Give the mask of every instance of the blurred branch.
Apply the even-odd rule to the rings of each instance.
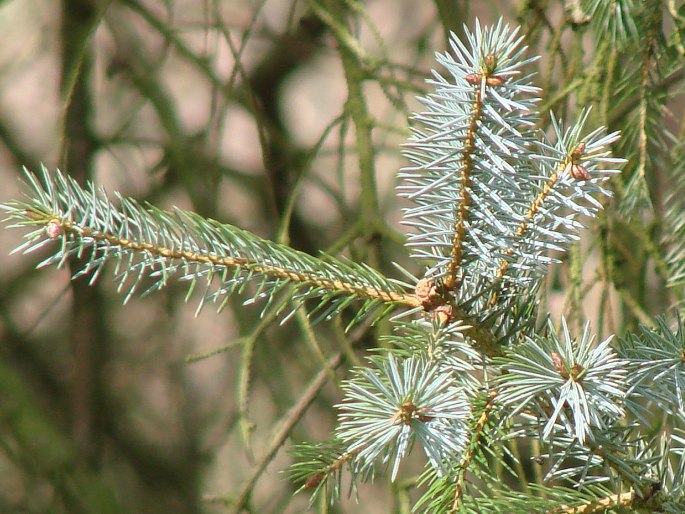
[[[270,443],[263,455],[251,471],[248,478],[244,483],[236,500],[231,506],[230,514],[238,514],[245,508],[257,480],[279,450],[295,425],[302,417],[323,387],[330,378],[329,370],[337,368],[342,362],[342,354],[338,353],[328,360],[325,367],[318,373],[296,403],[284,416],[280,425],[276,427],[270,438]]]
[[[93,0],[62,0],[61,38],[62,46],[61,75],[61,90],[64,103],[62,142],[62,168],[69,169],[72,177],[82,184],[91,178],[93,161],[97,146],[96,139],[91,128],[93,100],[90,89],[91,62],[90,41],[105,9]],[[110,340],[100,284],[93,288],[82,280],[71,283],[73,293],[70,337],[73,366],[70,395],[70,415],[74,440],[87,460],[94,465],[101,457],[103,439],[99,428],[106,413],[101,410],[102,373]],[[68,262],[72,272],[81,267],[82,259],[73,258]]]
[[[326,27],[314,17],[305,15],[295,30],[282,35],[272,43],[269,50],[249,75],[244,76],[245,84],[242,88],[232,91],[231,80],[227,85],[218,78],[209,65],[207,59],[201,58],[147,8],[137,0],[125,0],[125,4],[140,16],[169,42],[187,62],[196,67],[224,95],[230,94],[253,114],[260,133],[265,169],[269,182],[274,211],[280,216],[286,208],[293,183],[293,176],[297,175],[302,164],[299,150],[293,143],[283,123],[279,106],[281,98],[281,84],[296,70],[315,56],[320,49],[319,39]],[[291,218],[291,244],[295,248],[312,253],[320,248],[310,230],[295,212]],[[151,80],[152,84],[146,84],[145,77],[136,74],[140,89],[148,91],[157,81]],[[227,42],[231,45],[230,36],[222,21],[217,19],[217,27],[224,32]],[[150,98],[159,110],[162,102],[158,92]],[[240,54],[234,52],[236,67],[242,73]],[[163,116],[165,126],[174,126],[167,114]],[[250,32],[251,25],[245,28],[246,33]]]

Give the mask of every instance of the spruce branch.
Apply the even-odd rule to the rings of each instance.
[[[649,491],[655,493],[651,496],[658,502],[657,506],[661,507],[663,511],[672,514],[682,512],[685,505],[685,433],[682,428],[676,428],[671,432],[663,431],[658,438],[658,445],[653,452],[658,458],[655,470],[656,486]]]
[[[530,407],[545,421],[542,437],[547,440],[552,434],[559,421],[568,434],[584,444],[586,440],[592,441],[594,431],[604,430],[624,413],[621,402],[625,395],[626,362],[618,358],[609,345],[611,337],[594,347],[594,339],[587,324],[580,340],[571,337],[566,322],[562,317],[563,337],[559,337],[551,323],[547,337],[536,337],[510,349],[509,354],[498,362],[504,372],[499,379],[500,402],[512,408],[512,415]]]
[[[421,479],[422,484],[432,478],[429,491],[416,503],[415,510],[423,506],[422,512],[428,513],[441,512],[447,513],[510,514],[557,514],[572,512],[574,508],[590,508],[603,503],[610,504],[614,491],[602,484],[591,484],[577,490],[557,482],[553,486],[533,483],[527,485],[527,491],[513,490],[507,486],[507,481],[494,474],[479,473],[473,481],[469,482],[469,494],[462,495],[456,509],[453,509],[454,491],[454,482],[448,477],[437,477],[428,470]],[[480,445],[483,453],[491,451],[488,447],[488,442]],[[482,468],[491,466],[491,462],[484,460],[478,464]],[[521,476],[511,475],[520,480]],[[490,454],[496,459],[495,453]]]
[[[450,72],[453,82],[434,74],[435,92],[422,100],[428,111],[416,116],[419,126],[414,128],[405,153],[413,165],[400,171],[399,193],[418,204],[406,210],[403,223],[416,229],[407,239],[414,256],[432,262],[416,289],[426,311],[444,311],[447,323],[453,318],[465,321],[482,332],[477,339],[490,356],[498,354],[497,347],[532,328],[536,310],[535,293],[548,263],[556,261],[550,252],[563,250],[583,225],[574,218],[579,215],[594,216],[601,205],[594,196],[609,194],[600,184],[616,173],[623,160],[610,157],[608,146],[618,140],[618,133],[606,134],[602,128],[582,136],[589,111],[582,112],[578,122],[565,131],[553,117],[554,143],[535,130],[537,88],[530,85],[530,76],[523,73],[523,67],[534,59],[524,59],[520,37],[501,22],[493,27],[467,32],[466,45],[454,37],[450,41],[452,54],[438,55],[438,61]],[[434,294],[423,297],[419,289],[423,286]]]
[[[649,175],[653,173],[660,156],[667,154],[667,145],[663,127],[661,109],[665,102],[664,97],[654,91],[655,81],[654,68],[658,67],[662,51],[659,44],[661,36],[662,14],[660,6],[661,2],[651,0],[644,3],[637,17],[643,37],[639,40],[640,56],[639,72],[632,78],[638,85],[639,104],[637,111],[637,123],[633,124],[634,130],[627,131],[627,136],[636,140],[637,146],[637,160],[626,188],[622,209],[625,214],[632,215],[636,209],[646,207],[653,209],[648,183]]]
[[[336,435],[348,445],[347,452],[358,452],[355,461],[355,471],[368,475],[377,463],[391,466],[391,480],[395,479],[401,461],[412,447],[414,440],[419,440],[431,464],[441,473],[448,473],[463,450],[466,442],[466,427],[464,423],[469,414],[470,409],[464,389],[454,383],[451,373],[442,371],[435,365],[420,357],[412,357],[399,360],[391,353],[386,356],[371,357],[375,367],[358,369],[356,376],[342,385],[347,397],[337,406],[340,410],[340,422]]]
[[[657,317],[655,327],[641,326],[638,332],[629,334],[619,340],[618,350],[620,355],[631,363],[631,370],[626,404],[638,419],[644,419],[640,400],[647,400],[664,412],[672,416],[685,411],[685,330],[682,319],[677,315],[675,322],[675,329],[671,328],[666,317]]]
[[[630,42],[635,42],[639,41],[639,34],[635,22],[635,18],[636,4],[635,0],[581,0],[583,4],[583,10],[592,22],[593,27],[597,34],[608,34],[611,41],[620,46],[625,45]]]
[[[630,65],[623,67],[617,94],[625,98],[633,97],[637,100],[625,114],[628,120],[622,152],[631,158],[626,171],[626,185],[623,195],[621,209],[623,214],[630,217],[642,209],[655,210],[657,216],[661,214],[660,199],[660,193],[655,185],[662,170],[671,168],[669,147],[678,139],[667,127],[666,118],[670,113],[669,105],[676,90],[663,89],[662,79],[682,69],[682,54],[671,47],[664,29],[672,20],[664,19],[663,1],[658,0],[642,1],[633,14],[640,37],[633,41],[628,56]]]
[[[482,348],[476,349],[470,341],[470,327],[458,322],[447,324],[441,323],[437,320],[429,321],[420,320],[411,322],[396,322],[393,333],[380,339],[381,343],[386,343],[389,347],[386,351],[403,358],[416,357],[421,357],[437,366],[443,371],[451,373],[455,382],[464,388],[470,395],[474,394],[480,385],[480,381],[474,377],[474,373],[483,365]]]
[[[582,226],[575,218],[578,214],[593,218],[602,206],[595,197],[601,195],[609,196],[609,192],[600,185],[619,171],[615,166],[624,163],[624,159],[611,157],[608,147],[618,140],[618,132],[607,134],[600,128],[582,137],[583,130],[590,112],[586,110],[581,113],[577,123],[565,131],[552,114],[552,126],[554,130],[554,144],[546,138],[537,143],[540,152],[530,156],[536,163],[536,173],[530,176],[531,190],[534,195],[512,237],[513,245],[506,249],[495,274],[499,287],[495,289],[490,300],[490,306],[495,307],[502,287],[509,283],[508,294],[516,294],[518,289],[510,286],[524,285],[532,280],[537,280],[551,262],[559,262],[556,258],[543,254],[544,250],[562,251],[566,245],[578,238],[577,233]]]
[[[352,461],[362,448],[349,452],[345,450],[346,445],[339,439],[325,442],[300,444],[292,448],[292,453],[297,457],[297,461],[291,465],[288,471],[291,480],[296,484],[300,485],[298,491],[306,490],[310,491],[310,507],[325,490],[328,499],[331,504],[340,498],[342,479],[342,472],[345,467],[350,467]],[[352,479],[351,490],[355,490],[355,473],[350,473]]]
[[[113,263],[116,283],[130,297],[160,289],[174,277],[189,283],[188,295],[199,285],[205,288],[201,302],[217,302],[221,310],[231,293],[249,293],[248,302],[265,299],[265,318],[245,341],[238,410],[246,412],[255,338],[283,309],[297,310],[304,334],[319,361],[320,371],[284,419],[236,495],[232,513],[244,509],[261,474],[345,355],[354,371],[344,383],[333,440],[296,446],[290,478],[313,499],[325,494],[331,503],[340,497],[344,472],[350,475],[351,489],[383,472],[396,481],[401,464],[417,443],[428,460],[423,475],[411,483],[428,489],[414,507],[431,513],[538,514],[586,514],[612,511],[684,512],[685,490],[685,391],[685,326],[679,316],[673,324],[664,319],[622,338],[597,340],[586,323],[581,335],[573,336],[562,316],[560,329],[539,327],[539,293],[549,265],[579,237],[583,219],[595,217],[611,194],[604,184],[625,162],[609,153],[619,136],[602,128],[586,129],[591,111],[586,109],[567,127],[552,114],[549,134],[538,130],[537,95],[521,36],[501,21],[494,26],[464,31],[466,38],[449,37],[450,52],[437,57],[447,74],[433,73],[434,92],[421,99],[426,111],[417,115],[405,153],[411,163],[400,172],[399,194],[415,203],[404,211],[403,223],[413,228],[406,241],[421,273],[407,273],[408,283],[392,280],[369,266],[326,255],[316,257],[183,210],[164,211],[115,194],[116,202],[91,184],[84,188],[62,173],[26,174],[26,199],[1,206],[15,226],[29,228],[26,242],[16,250],[28,253],[47,246],[55,249],[40,265],[62,265],[72,256],[87,257],[77,274],[96,280],[108,262]],[[626,82],[636,75],[629,69],[621,81],[609,76],[605,92],[636,93],[639,100],[634,177],[643,180],[654,148],[663,153],[663,142],[652,137],[663,101],[648,94],[657,80],[661,14],[642,7],[636,27],[626,16],[637,11],[633,0],[567,2],[579,24],[589,12],[622,48],[634,48],[633,30],[646,35],[648,45],[638,52],[639,79],[634,87]],[[329,27],[338,42],[349,95],[346,109],[355,125],[363,183],[363,220],[350,235],[378,228],[371,127],[363,81],[377,66],[347,26],[346,11],[363,12],[351,4],[342,7],[310,0],[311,11]],[[307,315],[322,320],[336,315],[358,299],[351,324],[366,315],[369,324],[396,307],[403,312],[390,320],[393,329],[365,362],[347,340],[345,352],[326,360]],[[685,277],[685,246],[678,239],[685,231],[682,201],[673,201],[671,280]],[[532,441],[540,484],[526,484],[525,452],[511,445]],[[552,63],[561,53],[562,26],[552,37]],[[613,68],[619,55],[607,39],[600,55],[611,55]],[[631,294],[635,311],[649,323],[648,310]],[[587,79],[596,94],[600,68]],[[572,275],[580,278],[578,259],[574,260]],[[602,249],[610,273],[608,242]],[[562,54],[564,67],[573,60],[571,53]],[[519,476],[516,491],[507,478]],[[630,186],[624,202],[636,198]],[[575,81],[561,96],[578,87]]]
[[[477,23],[475,33],[467,32],[467,46],[453,34],[450,43],[453,54],[438,55],[438,60],[453,78],[453,83],[434,72],[432,83],[436,92],[422,99],[428,111],[414,117],[421,125],[414,128],[405,153],[414,165],[401,170],[398,192],[418,205],[406,210],[403,223],[418,230],[408,236],[408,244],[416,257],[429,260],[434,263],[425,275],[431,280],[440,279],[447,290],[458,289],[469,269],[478,266],[479,261],[497,259],[501,240],[495,242],[494,235],[503,232],[509,216],[512,191],[518,189],[515,179],[521,156],[525,154],[533,121],[536,88],[530,85],[530,76],[521,71],[533,59],[523,59],[525,47],[521,47],[522,38],[501,21],[495,26],[482,29]]]
[[[556,481],[567,481],[580,490],[599,484],[607,484],[614,488],[613,492],[624,491],[626,487],[632,490],[641,498],[645,498],[655,483],[651,469],[655,459],[650,457],[646,457],[641,449],[645,445],[636,424],[621,420],[624,424],[616,422],[603,430],[593,429],[592,436],[583,443],[561,423],[556,424],[547,438],[543,440],[543,427],[540,422],[538,414],[523,413],[523,424],[516,426],[520,436],[541,440],[543,449],[536,457],[541,465],[549,460],[549,467],[544,478],[545,483]]]
[[[358,321],[375,308],[382,308],[376,319],[395,307],[408,309],[407,314],[426,307],[422,299],[363,263],[356,263],[321,254],[318,258],[259,237],[237,227],[204,218],[192,212],[180,210],[163,211],[152,206],[142,206],[134,200],[115,193],[119,206],[109,200],[106,193],[92,184],[82,187],[59,170],[53,173],[42,167],[40,177],[25,169],[25,201],[12,201],[0,206],[7,214],[6,219],[14,222],[11,227],[32,227],[32,231],[26,234],[26,242],[13,251],[28,254],[57,241],[55,253],[40,263],[40,267],[51,265],[62,267],[71,255],[89,255],[86,265],[74,277],[91,274],[90,282],[97,280],[106,262],[113,260],[118,291],[126,290],[124,304],[133,297],[147,279],[142,296],[164,287],[174,275],[189,284],[188,299],[203,278],[205,290],[197,310],[208,301],[218,302],[221,310],[233,292],[244,293],[248,282],[253,281],[258,285],[249,302],[266,298],[265,310],[275,299],[275,295],[286,285],[294,286],[293,301],[280,303],[280,314],[291,308],[284,321],[294,313],[296,305],[303,300],[314,299],[320,303],[308,313],[315,320],[332,317],[356,299],[362,302],[350,324]],[[470,338],[489,355],[500,354],[491,331],[463,309],[456,308],[451,311],[452,320],[462,319]]]
[[[75,276],[91,274],[91,282],[96,280],[106,262],[114,260],[116,280],[120,290],[128,286],[125,302],[134,295],[145,279],[152,281],[143,294],[162,288],[173,275],[180,275],[180,279],[190,283],[188,295],[192,292],[200,279],[204,279],[206,291],[201,302],[222,300],[218,308],[222,308],[232,292],[243,292],[245,283],[254,279],[258,285],[252,301],[265,296],[271,302],[276,292],[288,284],[294,286],[294,298],[300,299],[319,298],[319,311],[326,303],[325,318],[334,315],[356,298],[364,302],[355,319],[377,306],[403,305],[415,309],[421,304],[416,297],[368,266],[323,255],[318,258],[266,240],[233,226],[202,218],[195,213],[179,210],[163,211],[150,206],[143,207],[134,200],[115,195],[119,201],[119,208],[105,196],[105,192],[90,185],[85,189],[59,171],[52,175],[43,167],[41,179],[26,171],[27,201],[14,201],[2,206],[16,227],[35,227],[26,235],[27,241],[15,250],[30,253],[55,241],[57,248],[40,266],[55,264],[61,267],[71,255],[89,255],[85,265]],[[218,287],[211,284],[216,276],[219,280]]]
[[[665,219],[666,223],[663,239],[664,247],[669,248],[665,258],[668,268],[668,283],[672,286],[682,285],[685,281],[685,139],[678,144],[674,146],[671,152],[674,168],[672,172],[674,183],[666,202],[667,207]]]
[[[624,160],[609,157],[606,148],[619,138],[616,132],[602,137],[602,131],[595,131],[584,138],[580,136],[590,111],[586,111],[581,114],[579,122],[571,129],[563,133],[560,125],[552,115],[552,125],[556,133],[556,143],[553,147],[549,142],[540,143],[540,147],[549,154],[544,157],[534,156],[548,161],[539,167],[538,176],[539,184],[532,189],[537,192],[513,235],[514,245],[506,250],[495,275],[498,283],[503,281],[515,257],[523,263],[538,261],[539,271],[544,272],[548,263],[556,259],[532,253],[542,249],[562,250],[562,246],[574,238],[573,234],[581,226],[565,213],[560,216],[557,212],[567,208],[577,213],[594,216],[599,205],[593,200],[592,193],[608,194],[597,185],[606,180],[609,173],[618,173],[616,169],[602,170],[598,167],[604,164],[621,164]],[[499,288],[495,288],[490,301],[490,307],[494,307],[499,297]],[[581,202],[570,200],[575,196],[582,198],[590,207],[583,207]],[[529,232],[537,232],[547,238],[549,242],[539,241],[539,237]],[[521,278],[527,276],[523,272]]]

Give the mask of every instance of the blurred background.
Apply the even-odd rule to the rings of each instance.
[[[176,206],[239,226],[313,254],[323,250],[366,262],[397,278],[393,260],[418,273],[419,267],[407,260],[394,188],[411,111],[421,108],[415,97],[424,92],[435,52],[445,50],[446,34],[479,17],[483,24],[503,18],[524,27],[534,51],[547,56],[538,63],[545,105],[572,114],[577,101],[563,85],[584,77],[594,55],[593,39],[575,1],[371,0],[367,1],[211,0],[0,0],[0,203],[18,197],[21,166],[65,170],[81,183],[88,180],[163,208]],[[0,512],[110,513],[301,512],[307,508],[307,494],[298,494],[283,472],[292,461],[286,449],[299,441],[327,439],[336,419],[333,405],[339,400],[340,361],[353,365],[387,328],[383,323],[344,334],[344,319],[313,326],[298,315],[281,327],[273,314],[234,298],[219,315],[208,305],[197,315],[198,293],[185,303],[186,288],[179,282],[147,298],[132,298],[126,306],[106,275],[91,287],[84,278],[71,282],[69,269],[34,269],[42,255],[8,255],[21,241],[21,230],[0,230]],[[627,271],[647,270],[647,288],[626,300],[610,276],[597,276],[598,249],[579,252],[550,275],[546,309],[563,310],[577,320],[600,317],[600,331],[613,332],[618,326],[665,309],[670,300],[638,246],[625,251],[632,258]],[[348,499],[330,512],[406,512],[409,495],[401,481],[393,486],[362,485],[359,503]],[[406,477],[421,472],[421,460],[404,467]]]

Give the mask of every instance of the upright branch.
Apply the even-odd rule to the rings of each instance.
[[[481,98],[480,86],[474,90],[473,110],[465,138],[460,177],[459,200],[454,227],[454,235],[450,260],[447,273],[444,279],[444,285],[448,290],[459,286],[457,279],[457,273],[460,267],[463,255],[463,247],[471,202],[470,192],[471,184],[471,177],[475,147],[476,135],[478,128],[478,122],[481,117],[483,105]]]
[[[590,111],[584,111],[576,125],[564,132],[556,119],[552,118],[556,140],[553,144],[545,140],[538,144],[541,153],[530,156],[535,172],[528,177],[530,198],[510,239],[508,247],[504,250],[496,270],[488,306],[494,309],[505,291],[508,297],[523,293],[539,280],[548,263],[557,260],[548,251],[563,251],[566,245],[578,238],[577,231],[582,225],[574,219],[577,215],[594,216],[601,206],[594,196],[610,194],[600,185],[619,170],[612,165],[623,163],[623,159],[610,157],[608,146],[618,139],[618,133],[605,134],[600,128],[582,137],[583,128]]]
[[[660,41],[662,35],[660,29],[664,21],[659,0],[650,0],[642,3],[641,21],[644,37],[640,40],[641,50],[638,74],[634,79],[638,80],[639,103],[637,133],[638,158],[624,196],[624,211],[629,213],[638,206],[652,206],[652,202],[659,197],[658,191],[650,191],[650,184],[659,181],[653,177],[648,177],[649,172],[656,176],[660,167],[664,166],[664,162],[659,162],[670,143],[662,134],[661,117],[666,110],[663,95],[656,91],[655,72],[660,67],[665,67],[665,52]],[[660,208],[659,204],[654,206]]]
[[[403,223],[417,229],[407,237],[414,256],[430,262],[423,278],[433,281],[445,302],[468,313],[480,325],[477,296],[482,296],[484,281],[491,281],[510,239],[508,227],[513,205],[520,203],[520,187],[516,182],[523,172],[524,156],[532,140],[534,109],[538,89],[531,85],[531,76],[523,68],[533,60],[524,57],[525,49],[517,32],[500,22],[495,26],[482,29],[477,24],[475,33],[467,33],[468,42],[462,42],[453,36],[450,41],[452,53],[437,56],[439,61],[454,79],[450,82],[438,74],[434,75],[435,92],[422,99],[427,111],[416,116],[417,122],[405,153],[413,164],[401,170],[400,194],[412,200],[417,205],[406,210]]]
[[[553,119],[556,142],[535,129],[537,92],[524,68],[533,60],[522,57],[526,50],[516,32],[501,24],[467,33],[466,44],[453,37],[450,43],[452,54],[438,55],[438,60],[455,79],[451,82],[435,74],[435,92],[422,99],[427,111],[416,116],[417,124],[407,145],[406,155],[413,164],[402,170],[399,191],[417,205],[405,211],[404,223],[417,229],[407,237],[414,256],[429,262],[423,277],[436,293],[422,306],[449,321],[451,313],[460,312],[456,319],[469,319],[476,328],[489,328],[492,336],[488,356],[497,354],[493,346],[515,342],[522,332],[533,328],[536,313],[535,292],[548,263],[556,260],[549,250],[558,252],[578,237],[578,214],[593,216],[601,205],[593,196],[609,193],[599,185],[618,169],[603,166],[621,161],[608,157],[607,146],[618,138],[616,133],[607,135],[600,129],[584,136],[581,132],[589,114],[582,114],[579,122],[566,131]]]
[[[460,284],[457,275],[463,256],[463,246],[466,234],[472,200],[470,192],[472,184],[473,163],[476,151],[477,135],[484,106],[483,100],[487,95],[486,88],[503,86],[507,78],[495,75],[498,59],[494,53],[489,53],[483,57],[481,72],[468,74],[463,78],[474,87],[473,93],[472,112],[468,125],[464,146],[460,174],[459,200],[454,228],[454,237],[448,271],[444,279],[444,284],[447,289],[458,288]]]
[[[567,169],[568,164],[573,162],[572,157],[562,160],[544,185],[542,189],[531,203],[529,208],[525,215],[525,219],[518,226],[514,234],[514,241],[520,241],[525,234],[547,198],[557,184],[560,173]],[[496,306],[499,296],[499,290],[501,286],[501,282],[510,266],[510,257],[514,255],[514,247],[509,247],[504,251],[505,257],[501,259],[500,263],[495,275],[498,286],[493,292],[490,301],[490,307]],[[583,153],[577,150],[581,148],[579,143],[578,149],[574,152],[579,155]],[[578,163],[571,164],[581,169]]]

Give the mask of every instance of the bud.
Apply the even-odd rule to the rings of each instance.
[[[591,175],[589,173],[586,168],[581,165],[575,163],[570,165],[569,172],[572,177],[576,180],[581,181],[586,181],[591,179]]]
[[[579,364],[577,363],[572,366],[570,375],[573,380],[577,382],[581,382],[583,375],[584,377],[584,372],[583,374],[584,368]]]
[[[486,79],[486,84],[489,86],[495,87],[500,86],[504,84],[505,80],[503,77],[492,75],[493,76],[488,76]]]
[[[55,239],[61,235],[62,231],[62,227],[58,219],[53,219],[45,226],[45,230],[47,234],[51,239]]]
[[[445,325],[453,320],[452,311],[452,305],[441,305],[435,308],[433,312],[434,316],[441,324]]]
[[[437,287],[435,281],[424,278],[419,280],[415,288],[415,293],[417,297],[421,302],[425,309],[429,309],[439,303],[439,295],[437,291]]]
[[[563,379],[567,380],[570,376],[567,370],[565,369],[563,361],[561,357],[558,353],[554,352],[551,355],[552,360],[555,369]]]
[[[418,413],[418,415],[416,417],[417,420],[421,422],[426,423],[431,421],[436,418],[423,413]]]
[[[470,73],[463,78],[470,84],[475,85],[480,85],[483,78],[485,75],[485,81],[488,86],[495,87],[503,85],[506,80],[505,78],[500,76],[494,75],[487,75],[472,73]]]
[[[464,78],[468,83],[474,85],[478,85],[481,83],[482,75],[474,73],[467,74]]]
[[[319,472],[312,476],[306,481],[305,486],[306,489],[311,489],[315,488],[320,484],[323,479],[325,475],[323,472]]]
[[[571,153],[571,159],[575,162],[579,160],[580,158],[584,153],[586,148],[586,144],[583,142],[579,142]]]
[[[486,69],[488,73],[492,73],[495,69],[497,65],[497,57],[493,54],[491,53],[486,56],[483,61],[485,65]]]

